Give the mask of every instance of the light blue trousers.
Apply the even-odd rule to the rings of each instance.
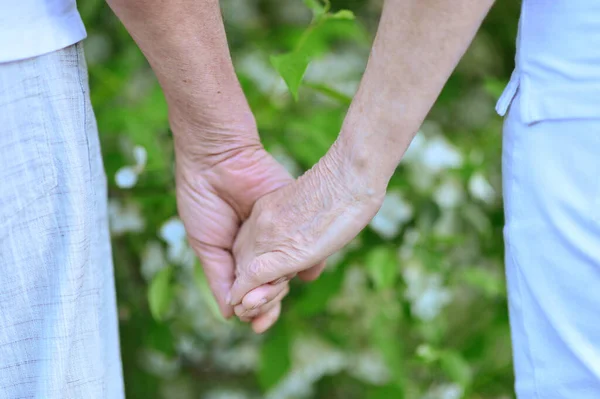
[[[503,153],[503,173],[506,222],[505,231],[507,276],[517,395],[519,399],[600,399],[600,118],[545,119],[532,123],[524,123],[521,111],[524,105],[518,92],[505,119]]]
[[[120,398],[124,397],[119,346],[113,271],[107,221],[107,193],[96,125],[89,98],[86,68],[81,43],[49,54],[17,62],[0,63],[0,398],[67,399]]]

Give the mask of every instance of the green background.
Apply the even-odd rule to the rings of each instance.
[[[140,51],[102,0],[79,2],[89,35],[85,45],[90,74],[92,99],[97,116],[109,186],[111,226],[117,283],[123,364],[128,398],[213,399],[275,398],[354,398],[497,399],[513,397],[511,354],[503,264],[500,162],[502,120],[492,110],[512,70],[518,14],[518,1],[498,2],[444,90],[392,180],[383,210],[348,248],[334,256],[322,277],[312,284],[294,283],[279,322],[269,333],[259,337],[238,321],[225,322],[218,316],[200,270],[183,239],[179,238],[174,193],[172,142],[164,99],[155,79]],[[314,165],[335,139],[366,62],[382,2],[373,0],[332,1],[332,11],[351,9],[358,19],[329,22],[309,37],[311,61],[295,102],[269,58],[293,49],[311,21],[311,12],[301,0],[222,0],[222,5],[231,49],[239,78],[255,114],[264,146],[296,176]],[[147,162],[136,167],[137,182],[133,188],[118,187],[115,176],[120,169],[131,169],[140,146],[146,150]],[[154,321],[151,310],[163,321]]]

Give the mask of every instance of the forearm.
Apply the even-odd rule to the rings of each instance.
[[[350,108],[335,149],[348,169],[359,175],[366,175],[373,185],[379,187],[385,186],[451,73],[464,53],[492,4],[494,0],[386,0],[378,31],[363,80]]]
[[[109,5],[124,24],[148,60],[162,87],[169,107],[169,114],[177,145],[199,153],[220,151],[220,147],[235,146],[239,140],[256,140],[257,137],[242,137],[253,131],[254,120],[235,74],[231,60],[219,7],[219,0],[108,0]]]

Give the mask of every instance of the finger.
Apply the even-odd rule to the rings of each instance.
[[[288,287],[287,279],[277,285],[269,284],[265,284],[251,291],[243,297],[242,302],[234,307],[235,312],[238,316],[250,310],[256,309],[270,302],[284,290]]]
[[[320,275],[325,268],[326,266],[326,261],[324,261],[306,270],[302,271],[298,273],[298,277],[302,280],[307,282],[316,280]]]
[[[227,304],[227,296],[235,279],[234,267],[234,261],[230,252],[222,248],[195,243],[195,247],[210,288],[216,300],[222,315],[226,318],[233,316],[233,307]]]
[[[285,282],[290,281],[298,274],[296,273],[291,273],[278,279],[274,281],[272,281],[268,284],[274,285],[277,285]]]
[[[276,322],[280,315],[281,311],[281,302],[277,302],[275,306],[266,313],[259,316],[252,321],[252,327],[254,331],[258,334],[262,334],[272,326]]]
[[[265,313],[269,311],[276,303],[281,301],[290,291],[289,284],[283,284],[281,290],[274,296],[267,301],[256,307],[252,308],[246,308],[243,303],[238,305],[234,308],[236,314],[240,317],[248,317],[253,318]]]
[[[295,270],[291,269],[286,258],[279,253],[270,252],[256,257],[248,266],[238,269],[239,273],[233,284],[230,294],[229,300],[229,304],[234,305],[241,303],[243,297],[252,290],[266,283],[277,280],[280,278],[295,272]]]

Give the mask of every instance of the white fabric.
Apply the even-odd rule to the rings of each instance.
[[[107,191],[96,125],[89,97],[86,66],[80,43],[42,56],[0,65],[0,399],[123,399],[123,391],[113,270],[107,219]]]
[[[581,118],[600,117],[600,0],[523,0],[517,47],[516,67],[509,85],[498,103],[497,110],[503,116],[518,88],[522,97],[520,104],[522,119],[528,123],[550,119]]]
[[[44,54],[61,49],[80,41],[86,37],[86,33],[83,23],[77,10],[75,0],[0,0],[0,63],[28,58]]]
[[[600,399],[600,118],[547,119],[536,123],[526,123],[521,112],[524,99],[518,91],[506,119],[503,140],[503,180],[506,221],[505,232],[507,278],[517,395],[519,399]]]
[[[506,223],[505,229],[506,265],[517,398],[522,399],[600,399],[600,250],[600,0],[523,0],[518,39],[515,71],[496,108],[500,115],[508,114],[504,124],[503,147],[503,177]]]

